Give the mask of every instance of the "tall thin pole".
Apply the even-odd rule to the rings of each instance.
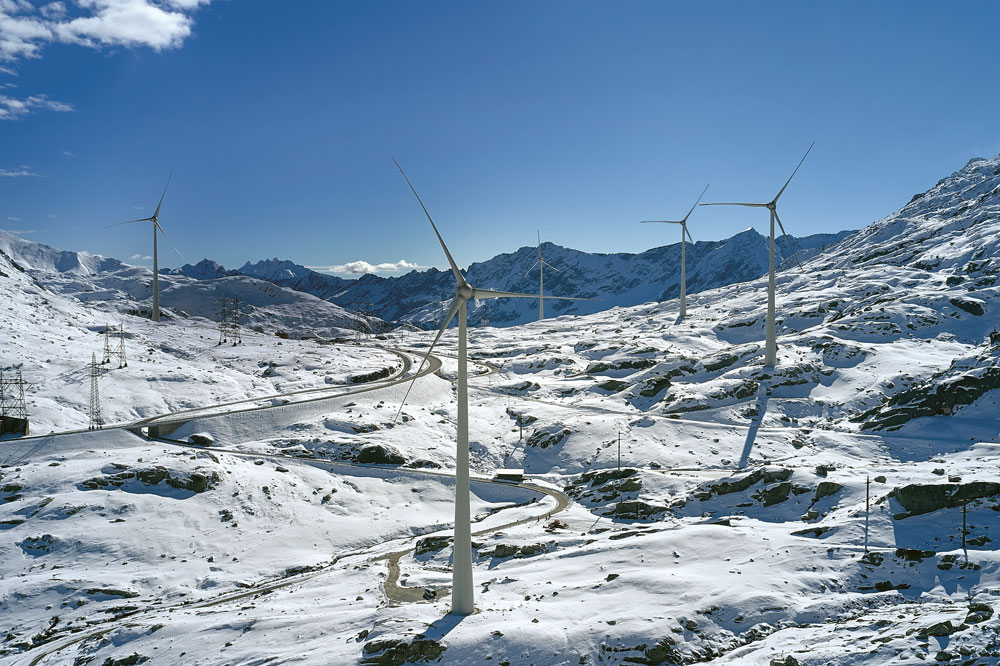
[[[768,283],[768,300],[766,326],[766,344],[764,365],[773,368],[776,364],[775,304],[775,211],[771,207],[770,212],[769,264]]]
[[[966,548],[966,543],[967,521],[967,505],[968,501],[963,503],[963,510],[962,515],[963,519],[962,530],[962,547],[964,551]],[[967,552],[966,557],[967,559]]]
[[[539,251],[539,256],[540,260],[539,262],[540,276],[539,299],[539,320],[544,319],[544,309],[543,286],[544,282],[543,280],[544,264],[541,260],[541,255]]]
[[[621,433],[619,429],[618,436],[618,444],[617,448],[618,450],[618,460],[617,464],[618,472],[620,472],[621,468]]]
[[[458,409],[456,469],[456,488],[453,566],[452,613],[458,615],[471,615],[474,611],[474,600],[471,543],[471,521],[469,479],[468,393],[467,388],[467,303],[463,300],[459,306]]]
[[[686,223],[682,221],[681,226],[682,245],[681,243],[681,269],[680,292],[679,314],[681,318],[686,316],[686,272],[685,251],[686,241],[685,243]]]
[[[157,233],[158,231],[155,219],[152,226],[153,230],[153,294],[152,317],[152,321],[156,322],[160,321],[158,285],[158,268]]]

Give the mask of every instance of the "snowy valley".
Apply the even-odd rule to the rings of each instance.
[[[455,457],[455,330],[446,331],[426,367],[420,362],[435,333],[403,328],[355,341],[354,300],[371,301],[379,318],[435,326],[446,309],[452,274],[433,270],[388,280],[362,277],[343,297],[204,266],[161,276],[165,321],[149,322],[149,271],[106,258],[55,250],[0,232],[0,368],[23,375],[32,436],[0,439],[0,664],[472,664],[777,664],[1000,664],[1000,421],[1000,156],[972,161],[892,214],[856,232],[797,240],[804,252],[778,272],[778,364],[762,366],[766,287],[757,232],[688,248],[688,316],[678,318],[676,245],[628,257],[587,255],[546,243],[541,250],[565,272],[552,275],[551,292],[611,299],[534,322],[535,303],[490,303],[489,324],[470,330],[470,433],[476,614],[449,616]],[[102,351],[104,326],[120,322],[127,333],[128,366],[107,366],[99,384],[105,428],[88,431],[87,363]],[[469,281],[492,288],[531,291],[534,247],[469,267]],[[220,344],[215,318],[221,296],[238,296],[246,306],[242,345]],[[524,483],[504,483],[493,477],[504,468],[524,469]],[[620,280],[640,262],[646,288]],[[395,418],[409,381],[420,371],[405,405]]]

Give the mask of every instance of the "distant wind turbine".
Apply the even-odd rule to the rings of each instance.
[[[706,185],[706,187],[694,204],[682,220],[677,221],[669,220],[659,220],[641,221],[641,223],[673,223],[681,225],[681,271],[680,286],[679,309],[679,317],[686,317],[686,278],[685,255],[685,235],[694,243],[693,239],[687,229],[686,223],[691,214],[702,198],[710,185]]]
[[[544,267],[547,266],[559,273],[560,271],[543,259],[540,246],[540,232],[538,232],[538,260],[525,272],[526,277],[537,265],[539,268],[539,280],[540,278],[538,299],[539,301],[539,320],[544,320],[544,293],[543,289],[544,283],[543,277]]]
[[[774,367],[776,363],[776,355],[777,351],[775,325],[775,221],[777,221],[782,234],[787,239],[787,234],[776,211],[777,202],[815,144],[815,140],[809,147],[790,177],[772,200],[766,203],[712,203],[700,204],[704,206],[719,205],[756,207],[766,207],[770,212],[769,268],[768,279],[768,306],[766,324],[765,366]]]
[[[528,294],[478,289],[468,284],[449,251],[434,222],[412,184],[394,157],[394,162],[406,181],[431,224],[456,280],[456,293],[445,318],[406,392],[396,415],[397,420],[412,386],[437,343],[457,313],[459,322],[458,351],[458,365],[456,485],[452,601],[452,613],[458,615],[468,615],[474,612],[474,599],[471,545],[471,524],[469,478],[469,460],[467,360],[467,302],[472,299],[513,297],[514,298],[537,298],[532,294]],[[562,299],[566,297],[550,296],[549,298]]]
[[[149,221],[153,223],[153,292],[152,321],[159,322],[160,318],[158,284],[158,266],[157,231],[163,234],[165,238],[181,259],[184,260],[183,256],[165,233],[158,221],[161,206],[172,176],[172,172],[168,177],[168,180],[155,211],[151,217],[127,221],[110,225],[106,228],[132,223]]]

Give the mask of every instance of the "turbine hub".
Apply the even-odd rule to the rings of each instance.
[[[772,211],[776,211],[776,201],[772,201],[767,204],[767,208]]]
[[[467,301],[473,297],[474,292],[474,288],[469,285],[470,284],[467,284],[456,287],[456,297],[461,299]]]

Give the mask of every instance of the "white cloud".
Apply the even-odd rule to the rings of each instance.
[[[19,222],[23,221],[20,217],[9,216],[8,215],[7,220],[12,221]]]
[[[64,156],[71,157],[76,157],[76,155],[70,151],[68,150],[63,150],[62,153]]]
[[[0,95],[0,120],[14,120],[22,117],[37,110],[49,110],[59,112],[70,112],[74,110],[72,106],[66,103],[50,99],[45,95],[35,95],[21,99]]]
[[[8,233],[19,236],[36,233],[36,230],[32,229],[5,229]]]
[[[403,260],[393,263],[386,263],[372,264],[366,261],[358,260],[343,265],[323,266],[308,266],[306,267],[319,272],[341,274],[359,275],[373,273],[400,272],[400,271],[423,268],[423,266]]]
[[[147,47],[157,50],[179,47],[191,34],[194,21],[191,14],[203,5],[209,4],[210,0],[77,0],[69,5],[65,2],[50,2],[37,8],[25,0],[0,0],[0,61],[12,62],[25,58],[39,58],[46,43],[55,42],[78,44],[94,48],[106,46]]]
[[[135,254],[130,257],[131,260],[142,260],[147,261],[152,260],[152,256],[147,256],[139,254]]]
[[[41,177],[36,173],[28,165],[21,165],[17,170],[9,170],[0,168],[0,177],[7,177],[11,178],[20,177]]]

